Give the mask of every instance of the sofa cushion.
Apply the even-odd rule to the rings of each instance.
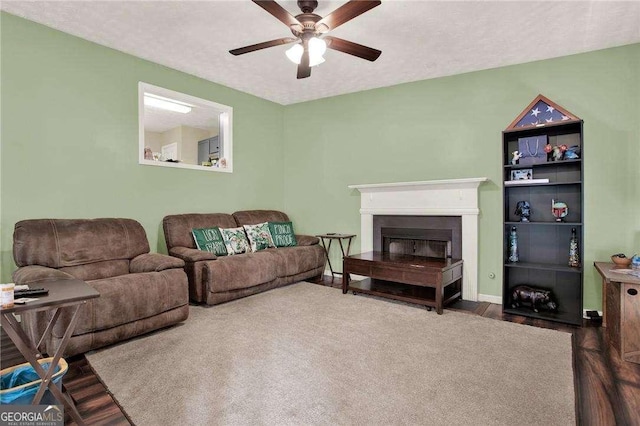
[[[196,247],[193,237],[191,233],[192,229],[217,227],[222,228],[231,228],[239,226],[232,215],[220,213],[215,213],[211,214],[188,214],[170,215],[163,218],[163,226],[165,239],[168,251],[174,247],[183,247],[195,249]]]
[[[325,262],[325,256],[324,249],[318,245],[312,246],[283,247],[272,251],[277,260],[277,274],[279,278],[284,277],[292,276],[324,266]]]
[[[259,224],[265,222],[288,222],[290,220],[286,214],[282,212],[274,210],[249,210],[234,212],[233,216],[238,226]]]
[[[128,274],[130,266],[130,260],[110,260],[108,261],[98,262],[81,265],[65,267],[58,269],[61,271],[72,275],[74,278],[86,281],[113,277]]]
[[[277,258],[273,256],[276,250],[265,250],[255,253],[249,253],[233,256],[223,257],[213,261],[209,261],[205,263],[203,280],[204,279],[206,283],[206,290],[213,293],[246,288],[274,281],[277,277]]]
[[[13,252],[15,262],[17,266],[38,265],[56,268],[74,266],[111,260],[130,259],[140,254],[149,252],[149,246],[144,229],[136,220],[110,218],[108,219],[40,219],[19,221],[15,226]]]
[[[270,231],[276,247],[292,247],[297,245],[297,243],[293,228],[292,222],[268,222],[269,229]]]
[[[100,297],[89,301],[80,308],[78,323],[74,332],[74,336],[110,328],[156,315],[188,303],[188,292],[186,276],[182,269],[171,269],[160,272],[129,274],[111,278],[92,281],[87,282],[100,293]],[[56,337],[62,337],[65,330],[65,326],[70,320],[71,310],[66,310],[62,313],[63,319],[58,321],[52,333]]]
[[[244,229],[245,228],[240,227],[235,228],[220,228],[221,233],[229,256],[237,254],[240,254],[251,251]]]
[[[255,252],[269,248],[276,248],[267,222],[259,224],[253,225],[242,225],[245,231],[249,241],[251,247],[251,251]]]
[[[227,255],[227,251],[225,243],[218,227],[214,227],[210,228],[206,228],[192,229],[192,233],[196,247],[200,250],[210,252],[216,254],[216,256],[222,256]]]

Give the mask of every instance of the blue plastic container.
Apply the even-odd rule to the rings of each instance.
[[[42,381],[33,368],[29,363],[24,363],[0,371],[0,404],[25,405],[30,405]],[[52,377],[53,383],[61,390],[62,380],[68,369],[68,363],[61,358]],[[63,404],[59,402],[47,388],[40,403],[41,405],[48,405]],[[54,358],[45,358],[38,361],[46,371]]]

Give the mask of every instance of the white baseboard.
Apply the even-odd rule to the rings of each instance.
[[[483,294],[478,294],[478,301],[481,302],[487,302],[502,305],[502,297],[500,296],[489,295]]]

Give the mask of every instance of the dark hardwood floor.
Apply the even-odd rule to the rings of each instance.
[[[622,361],[616,350],[608,344],[600,327],[587,322],[581,327],[574,327],[543,321],[514,316],[502,313],[501,306],[484,302],[459,301],[447,309],[479,315],[489,318],[568,332],[572,334],[574,361],[574,375],[577,424],[605,426],[612,425],[640,425],[640,365]],[[89,425],[127,425],[131,422],[92,369],[83,355],[69,358],[69,370],[62,381],[69,392],[81,415]],[[0,367],[4,368],[24,362],[23,358],[6,335],[2,332]],[[340,278],[336,278],[332,284],[331,277],[326,276],[318,284],[341,288]],[[65,424],[74,425],[68,418]]]

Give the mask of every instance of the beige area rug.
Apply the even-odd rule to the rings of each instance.
[[[307,283],[299,283],[210,308],[192,307],[189,319],[182,325],[88,354],[88,360],[132,420],[139,425],[303,425],[310,424],[345,425],[399,424],[463,425],[575,425],[571,341],[570,334],[500,321],[449,311],[440,316],[425,309],[362,296],[343,295],[340,290]]]

